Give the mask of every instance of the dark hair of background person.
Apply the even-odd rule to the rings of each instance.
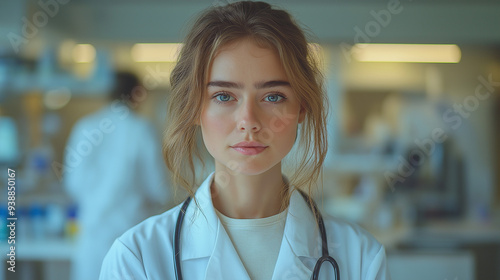
[[[110,94],[110,100],[117,100],[122,101],[126,103],[132,102],[132,95],[134,88],[141,85],[140,81],[136,75],[130,72],[119,71],[115,73],[114,78],[114,84],[112,90]]]

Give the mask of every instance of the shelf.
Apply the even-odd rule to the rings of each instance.
[[[16,239],[16,260],[44,261],[61,260],[69,260],[72,258],[75,246],[75,242],[69,239],[52,239],[30,240],[20,240]],[[6,255],[10,246],[6,241],[2,241],[0,248],[2,254],[2,258],[6,258]]]

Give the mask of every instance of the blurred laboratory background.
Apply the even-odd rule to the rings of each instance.
[[[312,34],[309,39],[322,60],[330,106],[328,121],[329,149],[323,175],[323,187],[316,197],[324,212],[360,224],[386,246],[391,279],[461,279],[500,279],[500,94],[500,1],[404,0],[349,1],[345,0],[269,1],[289,11]],[[161,157],[161,137],[166,120],[166,102],[169,92],[169,75],[189,22],[203,9],[232,2],[228,0],[149,0],[18,0],[0,2],[0,205],[0,279],[72,279],[86,253],[81,250],[109,246],[109,240],[92,241],[92,236],[107,235],[110,240],[138,221],[166,210],[182,200],[184,194],[173,190]],[[7,181],[7,167],[16,170],[16,273],[8,272]],[[136,101],[109,97],[119,86],[118,73],[135,73],[141,86],[128,82]],[[143,210],[134,218],[125,212],[128,206]],[[117,188],[104,194],[101,187],[111,185]],[[84,175],[75,171],[88,162]],[[139,177],[145,175],[157,176],[156,180]],[[106,219],[119,222],[103,223]]]

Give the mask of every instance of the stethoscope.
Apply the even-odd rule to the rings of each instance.
[[[322,242],[322,255],[317,261],[314,268],[311,280],[318,280],[321,267],[324,262],[328,262],[333,266],[336,278],[334,279],[340,280],[340,274],[338,265],[334,258],[330,256],[328,251],[327,242],[326,232],[322,216],[318,210],[316,204],[303,192],[299,190],[299,192],[305,200],[312,212],[316,214],[316,218],[320,231]],[[175,274],[177,280],[183,280],[180,262],[180,234],[183,220],[188,206],[190,202],[192,197],[190,195],[184,202],[178,216],[175,229],[173,248],[174,250],[174,254]],[[311,201],[312,205],[307,202]]]

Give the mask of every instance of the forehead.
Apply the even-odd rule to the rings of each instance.
[[[251,39],[243,39],[229,43],[221,47],[214,58],[210,68],[209,76],[209,80],[218,79],[266,79],[273,78],[286,79],[286,75],[277,51],[275,49],[261,46]]]

